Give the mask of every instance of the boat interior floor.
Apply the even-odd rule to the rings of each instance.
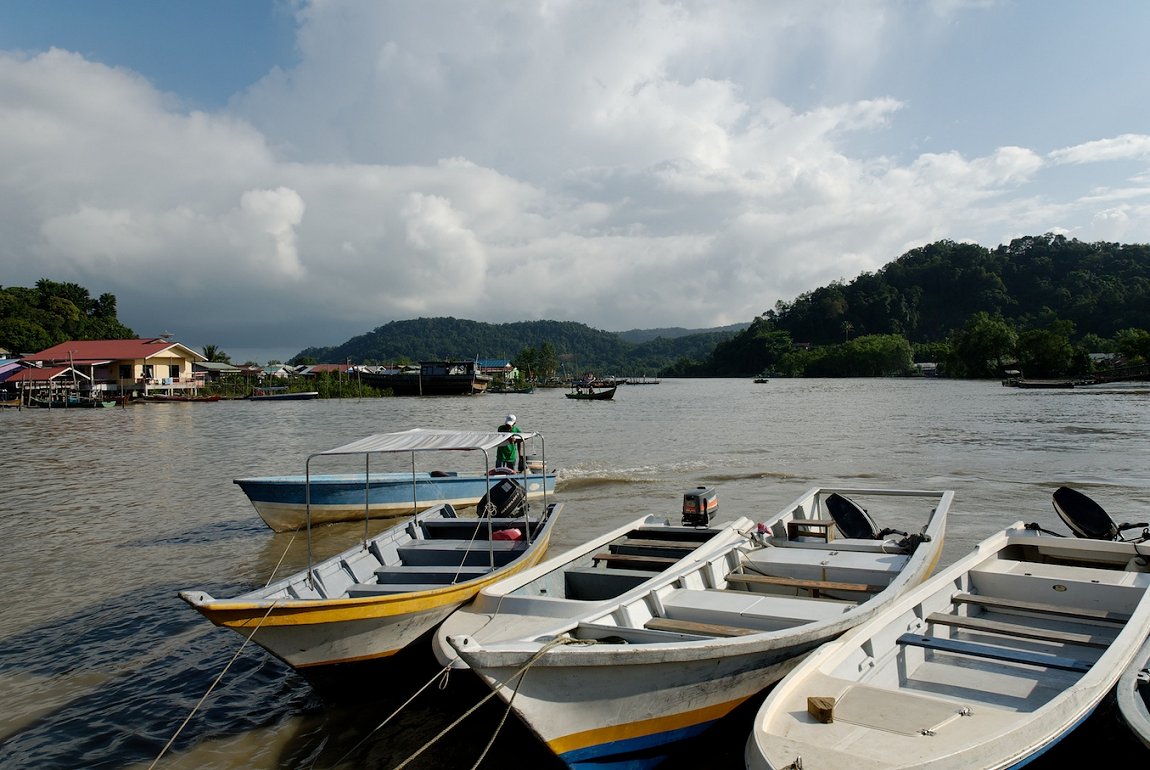
[[[661,586],[602,617],[590,619],[575,630],[577,636],[600,639],[614,635],[634,643],[652,643],[738,636],[779,630],[811,623],[834,620],[889,585],[907,564],[910,555],[891,551],[890,545],[871,540],[818,542],[803,540],[793,548],[784,541],[748,552],[736,550],[718,557],[677,579],[673,584]],[[620,553],[611,564],[638,565],[627,558],[658,560],[675,563],[675,556],[656,556],[652,554],[630,557]]]

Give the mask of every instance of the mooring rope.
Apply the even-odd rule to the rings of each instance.
[[[276,564],[270,574],[265,586],[266,587],[271,584],[271,583],[287,555],[299,532],[300,527],[298,527],[293,531],[292,536]]]
[[[153,770],[200,708],[234,663],[238,658],[257,631],[261,628],[263,623],[275,608],[280,600],[276,599],[261,618],[259,622],[211,684],[150,765],[148,770]]]
[[[595,640],[583,640],[566,637],[556,637],[544,645],[521,667],[512,674],[511,678],[520,677],[506,709],[490,740],[474,766],[474,770],[485,757],[506,720],[515,696],[522,681],[522,675],[544,655],[554,647],[567,644],[596,644]],[[431,679],[337,760],[331,767],[338,766],[356,751],[375,733],[395,717],[417,697],[437,680],[441,678],[445,681],[451,670],[451,666],[447,666],[435,674]],[[401,770],[409,764],[494,697],[498,695],[498,689],[493,690],[482,698],[473,706],[453,721],[397,766],[393,770]]]

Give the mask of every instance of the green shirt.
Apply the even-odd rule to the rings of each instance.
[[[518,448],[518,442],[512,441],[497,448],[496,458],[498,466],[517,468],[519,451]],[[517,425],[508,426],[505,424],[499,427],[498,432],[522,433]]]

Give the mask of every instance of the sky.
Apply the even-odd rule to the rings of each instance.
[[[0,4],[0,286],[33,286],[42,277],[117,296],[119,319],[143,338],[167,333],[195,350],[212,344],[238,361],[286,360],[306,347],[335,345],[394,320],[445,316],[494,323],[540,320],[576,321],[606,331],[668,327],[705,328],[745,322],[805,292],[878,269],[914,248],[945,239],[994,247],[1017,237],[1057,232],[1087,242],[1150,243],[1150,4],[1140,0],[679,0],[3,0]]]

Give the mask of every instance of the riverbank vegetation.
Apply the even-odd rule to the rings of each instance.
[[[1001,377],[1006,369],[1018,369],[1028,378],[1083,377],[1101,367],[1150,363],[1150,244],[1085,243],[1061,235],[1021,237],[991,250],[976,244],[941,241],[911,250],[883,268],[805,292],[789,302],[780,301],[748,323],[715,329],[668,329],[611,333],[573,322],[543,321],[491,324],[452,318],[424,318],[388,323],[334,347],[304,349],[289,363],[399,364],[430,360],[508,359],[529,378],[574,377],[586,371],[622,376],[747,377],[764,373],[796,377],[902,376],[926,371],[952,377]],[[116,300],[110,293],[93,300],[83,287],[43,279],[34,288],[0,287],[0,347],[13,351],[34,351],[68,340],[136,336],[115,318]],[[221,350],[209,344],[204,350],[211,360],[227,360]]]

